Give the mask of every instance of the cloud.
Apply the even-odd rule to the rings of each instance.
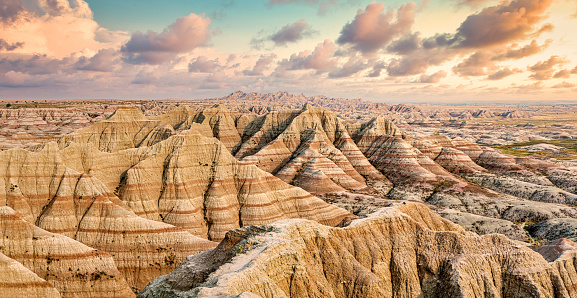
[[[401,55],[406,55],[410,54],[414,52],[420,48],[421,40],[420,35],[417,31],[417,33],[411,33],[407,34],[400,38],[392,42],[387,48],[387,52],[396,54]]]
[[[276,46],[280,46],[285,45],[288,43],[293,43],[298,41],[306,37],[310,37],[313,33],[313,32],[309,24],[308,25],[304,18],[292,24],[289,24],[284,26],[277,32],[270,36],[270,40],[274,42]]]
[[[198,73],[212,73],[221,68],[218,59],[213,60],[209,60],[206,56],[199,56],[191,61],[188,65],[189,72]]]
[[[384,3],[371,2],[364,11],[359,10],[354,20],[343,27],[339,37],[336,42],[343,45],[348,44],[352,45],[354,49],[358,50],[364,53],[374,53],[382,48],[395,38],[407,32],[409,32],[414,22],[416,5],[413,1],[402,5],[397,11],[391,10],[384,12]]]
[[[349,57],[346,63],[341,67],[335,70],[330,72],[328,75],[329,78],[337,78],[348,77],[361,71],[368,67],[368,63],[365,62],[357,57]]]
[[[367,77],[371,77],[372,78],[381,76],[381,73],[383,69],[386,69],[386,64],[382,61],[378,61],[372,66],[372,70],[367,74]]]
[[[481,76],[486,75],[486,69],[489,68],[495,67],[495,61],[491,58],[493,58],[492,52],[486,51],[478,51],[471,55],[462,62],[453,67],[452,70],[454,73],[460,76]]]
[[[192,13],[185,17],[180,17],[172,24],[160,33],[149,31],[146,33],[137,32],[133,34],[128,42],[122,46],[122,50],[126,55],[126,59],[129,63],[136,64],[160,64],[174,59],[178,54],[188,52],[198,47],[205,46],[210,37],[210,28],[211,20],[203,15],[201,16]]]
[[[9,51],[13,51],[17,49],[22,47],[24,44],[23,42],[9,43],[4,40],[5,39],[0,39],[0,51],[4,50]]]
[[[7,55],[0,59],[0,73],[5,73],[11,71],[34,75],[43,74],[72,73],[75,71],[73,66],[76,61],[70,57],[59,59],[52,58],[45,54],[43,55],[36,55],[15,54],[11,55]]]
[[[421,75],[417,82],[420,83],[438,83],[444,78],[447,76],[447,72],[443,70],[440,70],[435,73],[428,75],[425,74]]]
[[[250,43],[252,48],[259,50],[264,47],[266,42],[273,42],[275,46],[283,46],[289,43],[294,43],[299,41],[305,38],[310,37],[318,33],[312,29],[305,19],[298,20],[294,23],[283,26],[280,30],[271,34],[267,34],[263,29],[258,35],[258,36],[251,39]]]
[[[119,46],[121,40],[126,38],[119,32],[109,31],[102,28],[93,19],[93,15],[87,2],[83,0],[2,0],[0,4],[0,27],[0,38],[13,48],[13,52],[31,54],[46,54],[58,58],[62,58],[70,55],[75,52],[79,52],[92,54],[101,49]],[[114,38],[106,38],[105,33]]]
[[[487,78],[489,80],[500,80],[505,78],[516,73],[520,73],[521,71],[522,70],[515,68],[516,69],[504,68],[493,73],[488,75]]]
[[[577,87],[577,84],[571,83],[564,81],[561,83],[557,84],[551,87],[554,88],[570,88]]]
[[[534,30],[536,25],[546,17],[546,11],[554,0],[514,0],[510,2],[504,1],[495,6],[486,8],[477,14],[470,15],[459,27],[456,34],[458,38],[459,42],[458,46],[468,48],[480,48],[505,44],[517,40],[523,40],[535,33]],[[550,29],[550,25],[546,27]]]
[[[494,57],[493,60],[519,59],[537,54],[541,52],[547,48],[551,44],[552,40],[548,39],[543,45],[539,46],[537,42],[538,41],[534,40],[529,44],[517,49],[510,49],[505,53]]]
[[[571,71],[570,71],[566,69],[562,69],[553,75],[553,78],[569,78],[571,75]]]
[[[313,69],[320,73],[332,70],[336,65],[336,60],[333,56],[337,49],[336,45],[330,40],[326,39],[323,43],[319,43],[312,52],[309,50],[301,52],[297,54],[292,54],[289,59],[283,59],[275,71],[275,75],[280,76],[284,76],[286,70]]]
[[[536,80],[547,80],[552,78],[555,71],[556,66],[564,64],[568,62],[567,60],[558,56],[551,56],[548,60],[539,62],[533,65],[527,68],[534,73],[529,77]]]
[[[91,58],[84,57],[80,57],[76,64],[76,69],[81,70],[95,71],[102,72],[110,72],[114,71],[114,67],[119,63],[116,59],[118,56],[118,52],[114,49],[108,48],[110,49],[103,49],[101,50]]]
[[[225,74],[222,72],[215,72],[217,73],[210,74],[202,83],[199,87],[199,89],[222,89],[226,87],[228,82],[230,81],[230,77],[229,77]]]
[[[0,87],[8,87],[12,88],[27,87],[36,87],[42,85],[38,80],[35,80],[34,76],[29,74],[10,70],[12,71],[7,72],[0,75]]]
[[[264,71],[268,69],[270,64],[272,63],[277,56],[275,53],[268,55],[262,55],[257,61],[252,69],[247,69],[243,71],[244,74],[248,76],[262,76],[264,72]]]
[[[15,21],[22,12],[27,11],[24,5],[24,1],[18,0],[3,0],[0,6],[0,21],[4,23],[11,23]]]

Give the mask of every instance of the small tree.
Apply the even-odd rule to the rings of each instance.
[[[12,104],[11,103],[7,103],[6,106],[8,108],[12,106]]]

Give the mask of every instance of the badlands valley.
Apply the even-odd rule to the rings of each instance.
[[[373,103],[359,99],[312,97],[283,93],[260,94],[239,92],[220,98],[197,100],[132,101],[13,101],[0,103],[0,297],[472,297],[577,297],[577,106],[446,106]]]

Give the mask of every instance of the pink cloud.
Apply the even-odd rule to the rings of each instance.
[[[521,70],[516,68],[512,69],[508,68],[504,68],[488,75],[487,78],[489,80],[500,80],[512,75],[516,73],[518,73],[522,72]]]
[[[416,6],[415,2],[410,2],[401,6],[397,11],[391,10],[384,12],[384,3],[377,3],[373,1],[366,7],[365,11],[359,11],[354,20],[343,27],[337,42],[339,44],[350,44],[356,49],[364,53],[372,53],[377,51],[382,48],[395,38],[407,32],[409,32],[414,22]]]
[[[300,52],[299,54],[292,54],[289,59],[285,59],[280,62],[275,73],[278,76],[283,76],[286,70],[311,69],[317,70],[318,73],[326,72],[332,69],[336,66],[336,60],[333,56],[337,49],[336,45],[330,40],[326,39],[323,43],[319,43],[312,52],[309,50]]]
[[[270,36],[270,40],[274,42],[276,46],[281,45],[285,45],[288,43],[293,43],[298,41],[304,38],[304,37],[311,36],[313,32],[310,26],[304,18],[292,24],[289,24],[284,26],[277,32]]]
[[[209,60],[206,56],[199,56],[191,61],[188,65],[189,72],[200,73],[211,73],[221,68],[218,59],[213,60]]]
[[[548,60],[539,62],[533,65],[527,68],[534,73],[529,77],[536,80],[547,80],[552,78],[554,73],[557,66],[562,65],[568,62],[566,59],[558,56],[551,56]]]
[[[523,40],[530,36],[534,31],[536,25],[545,18],[545,13],[554,0],[514,0],[510,2],[505,1],[495,6],[486,8],[477,14],[471,15],[461,24],[457,31],[457,36],[460,40],[459,47],[470,47],[479,48],[504,44],[517,40]],[[550,28],[550,25],[545,28]]]
[[[443,70],[441,70],[429,75],[424,74],[420,76],[419,80],[416,82],[423,83],[438,83],[444,78],[447,76],[447,72]]]
[[[262,76],[264,72],[268,69],[270,65],[274,60],[277,56],[275,53],[268,55],[262,55],[257,61],[252,69],[247,69],[243,71],[244,74],[248,76]]]
[[[77,69],[82,70],[94,71],[103,72],[111,72],[115,70],[115,66],[120,63],[117,59],[119,55],[117,50],[109,48],[111,49],[103,49],[101,50],[91,58],[83,57],[85,56],[80,57],[76,64]]]
[[[127,61],[136,64],[160,64],[175,58],[177,54],[191,51],[196,48],[206,45],[210,37],[210,28],[211,20],[203,15],[201,16],[192,13],[185,17],[180,17],[172,24],[160,33],[149,31],[146,34],[139,32],[134,33],[126,44],[123,45],[122,50],[127,56]]]

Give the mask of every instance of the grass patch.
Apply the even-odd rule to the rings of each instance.
[[[491,123],[495,125],[513,126],[526,124],[541,125],[564,124],[570,124],[574,125],[577,124],[577,114],[573,112],[567,113],[551,113],[544,115],[533,116],[529,118],[524,118],[514,119],[498,117],[482,119],[475,119],[467,120],[467,122],[474,123]]]
[[[558,159],[563,160],[572,160],[577,159],[577,139],[556,139],[552,140],[536,140],[524,142],[516,143],[508,145],[496,146],[492,146],[492,147],[500,150],[504,153],[512,155],[521,157],[531,155],[541,155],[546,157]],[[535,151],[531,151],[516,149],[514,148],[535,145],[537,144],[549,144],[561,147],[568,149],[560,152]]]

